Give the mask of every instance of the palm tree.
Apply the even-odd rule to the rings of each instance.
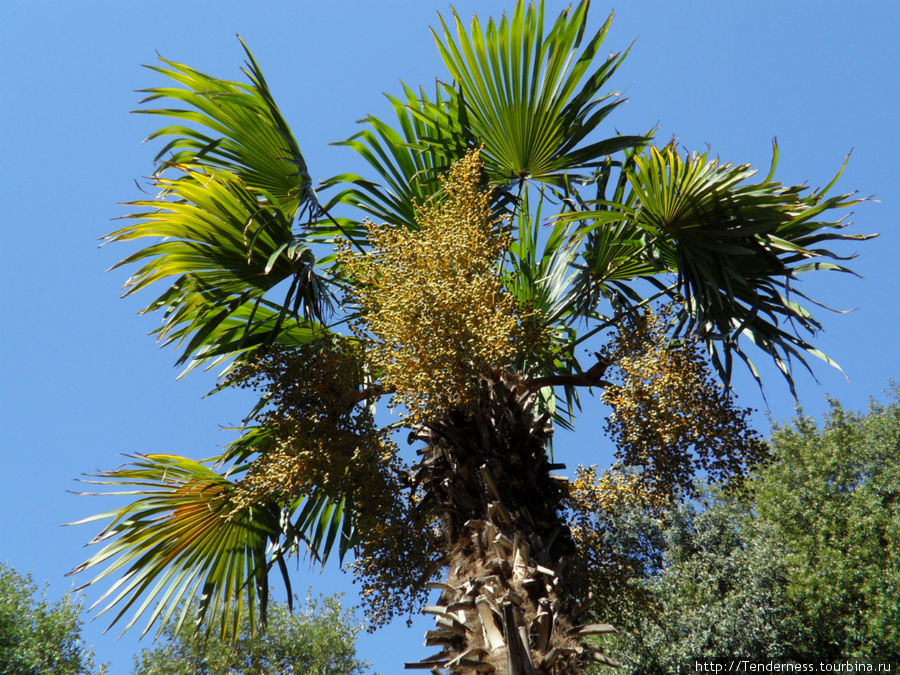
[[[89,584],[120,575],[101,600],[117,621],[133,609],[129,627],[145,615],[145,630],[191,619],[186,610],[197,597],[207,627],[232,635],[247,612],[265,624],[269,573],[277,564],[291,596],[285,558],[302,547],[323,565],[333,551],[352,556],[374,624],[425,602],[429,590],[440,590],[438,603],[423,608],[438,624],[425,639],[441,651],[411,667],[453,672],[580,673],[588,662],[614,663],[597,648],[593,636],[613,631],[607,624],[583,623],[590,594],[568,582],[565,567],[580,553],[565,511],[569,487],[548,453],[553,427],[572,425],[581,387],[627,392],[610,380],[653,335],[659,349],[697,367],[701,345],[726,388],[708,399],[725,421],[672,444],[648,442],[622,459],[635,466],[646,490],[669,494],[699,465],[716,478],[737,475],[762,452],[726,393],[735,355],[756,374],[747,343],[772,357],[793,387],[792,364],[823,356],[806,338],[820,328],[792,283],[800,272],[844,269],[822,241],[850,239],[828,215],[859,200],[774,182],[774,169],[757,183],[754,170],[652,143],[652,133],[597,139],[596,132],[624,99],[604,89],[626,54],[596,59],[613,17],[589,35],[586,0],[546,24],[543,6],[518,1],[511,16],[467,27],[455,13],[434,35],[451,78],[432,93],[408,88],[391,100],[397,120],[364,119],[364,129],[343,143],[366,159],[375,177],[343,174],[314,187],[304,157],[249,49],[245,83],[220,80],[169,60],[154,68],[174,84],[149,90],[144,103],[169,100],[177,106],[139,110],[170,121],[150,138],[165,138],[152,179],[158,197],[131,203],[137,209],[108,241],[152,241],[119,264],[139,266],[127,284],[127,294],[155,284],[166,289],[144,311],[163,311],[160,341],[181,346],[185,368],[225,366],[220,385],[253,388],[261,395],[236,441],[208,462],[167,455],[132,456],[127,464],[94,480],[133,497],[132,503],[88,520],[110,520],[96,540],[103,549],[75,571],[106,565]],[[590,363],[579,363],[575,349],[593,336],[620,335]],[[409,463],[393,439],[404,428],[418,456]],[[374,407],[379,400],[400,413],[385,427]],[[650,405],[678,406],[651,390]],[[664,302],[663,319],[645,312]]]

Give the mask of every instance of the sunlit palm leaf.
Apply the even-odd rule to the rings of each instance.
[[[468,31],[454,10],[455,37],[442,17],[443,39],[435,32],[435,39],[456,87],[447,87],[451,97],[448,105],[457,120],[463,120],[475,142],[484,144],[483,156],[489,176],[500,183],[528,178],[561,186],[566,173],[596,166],[608,155],[643,143],[646,139],[640,136],[617,136],[581,145],[598,126],[625,99],[601,91],[626,54],[611,55],[600,66],[593,65],[612,17],[581,48],[587,23],[588,1],[583,1],[573,10],[565,10],[544,35],[544,1],[537,6],[518,0],[511,20],[504,15],[498,26],[491,18],[484,30],[475,16]]]
[[[694,153],[683,160],[671,146],[638,159],[638,170],[629,177],[642,208],[636,222],[655,237],[656,249],[668,268],[678,275],[679,295],[683,300],[683,329],[697,331],[706,339],[714,359],[726,378],[730,377],[732,352],[749,361],[737,338],[743,335],[772,357],[793,388],[791,365],[793,358],[808,368],[806,353],[833,363],[804,339],[800,331],[813,336],[821,327],[809,311],[790,298],[805,298],[793,285],[797,273],[814,269],[851,270],[828,261],[845,259],[817,245],[826,240],[865,239],[865,235],[846,235],[836,232],[846,223],[821,219],[831,210],[850,207],[861,201],[848,194],[824,197],[836,180],[822,191],[811,191],[802,185],[785,186],[772,180],[777,162],[777,145],[770,174],[760,183],[747,182],[756,173],[747,166],[731,166]]]
[[[635,148],[625,152],[621,161],[607,157],[589,179],[577,182],[566,181],[567,209],[553,218],[558,225],[565,225],[569,234],[568,248],[577,253],[571,265],[579,271],[574,276],[569,311],[573,318],[590,321],[596,318],[608,324],[599,310],[609,303],[615,314],[645,300],[634,288],[635,280],[656,275],[659,268],[648,260],[647,251],[648,236],[634,223],[628,207],[634,205],[634,192],[628,189],[628,175],[634,168],[634,159],[640,149]],[[596,189],[596,197],[592,199],[585,198],[582,192],[591,188]],[[598,331],[596,327],[579,338],[579,343]],[[612,187],[612,194],[608,195],[609,181],[614,174],[616,179]]]
[[[504,274],[505,287],[516,299],[520,306],[552,334],[555,357],[551,359],[538,359],[526,354],[516,367],[534,378],[556,373],[570,373],[579,368],[570,346],[577,333],[565,323],[570,316],[574,300],[572,282],[574,272],[572,266],[578,251],[567,245],[570,226],[559,222],[553,224],[543,233],[538,224],[541,220],[545,197],[543,192],[532,215],[528,190],[524,190],[517,211],[517,231],[508,251],[509,267]],[[552,386],[542,390],[538,404],[541,412],[549,411],[554,421],[563,428],[570,429],[578,402],[577,390],[567,385],[558,401]]]
[[[267,568],[266,545],[280,536],[279,509],[272,505],[238,505],[232,498],[234,484],[200,462],[169,455],[132,456],[130,464],[98,475],[92,483],[121,489],[106,493],[136,498],[131,504],[79,522],[112,519],[93,543],[104,543],[104,548],[72,573],[106,565],[90,584],[117,574],[121,577],[94,605],[108,601],[101,614],[119,606],[113,625],[138,602],[127,630],[149,611],[144,634],[159,620],[161,626],[170,620],[180,602],[184,610],[178,620],[179,629],[187,617],[186,608],[194,600],[200,600],[201,611],[222,634],[233,635],[243,613],[249,612],[252,621],[258,601],[265,602]]]
[[[309,246],[293,237],[290,223],[281,211],[265,207],[234,174],[224,171],[209,173],[198,167],[180,166],[187,180],[154,179],[159,188],[170,196],[165,201],[134,201],[133,206],[149,210],[127,216],[131,223],[107,236],[108,241],[135,241],[149,238],[155,242],[131,255],[115,266],[142,263],[126,284],[126,295],[173,276],[172,285],[143,311],[164,310],[164,323],[156,332],[162,341],[185,344],[180,363],[193,357],[202,360],[222,353],[223,323],[233,324],[237,316],[247,317],[247,331],[274,342],[288,315],[303,315],[308,323],[320,317],[329,294],[325,282],[315,270],[316,261]],[[254,323],[257,307],[267,292],[286,279],[292,279],[274,323]]]
[[[576,254],[573,248],[567,246],[570,227],[557,220],[543,233],[539,225],[544,201],[542,197],[534,214],[530,213],[530,200],[526,191],[523,195],[516,222],[517,231],[508,251],[511,269],[506,272],[505,279],[508,290],[515,295],[521,306],[532,308],[548,323],[557,323],[568,310],[571,302],[571,284],[572,266]]]
[[[454,11],[459,46],[442,18],[444,41],[434,35],[455,83],[439,87],[433,99],[405,87],[402,99],[389,97],[399,124],[398,129],[371,115],[364,120],[371,127],[341,144],[355,149],[381,177],[379,184],[348,173],[329,180],[326,184],[351,183],[333,202],[354,204],[376,220],[416,228],[413,203],[422,203],[439,189],[437,176],[473,146],[485,145],[482,154],[489,178],[501,189],[494,194],[499,203],[510,203],[503,189],[511,182],[528,178],[561,186],[569,180],[567,172],[588,170],[605,162],[608,155],[646,143],[645,136],[619,136],[588,143],[588,137],[623,100],[601,91],[625,55],[612,55],[600,66],[592,65],[610,24],[608,20],[579,53],[587,23],[587,2],[581,3],[571,14],[564,12],[544,37],[543,3],[536,9],[519,1],[511,22],[504,16],[498,27],[491,20],[485,33],[475,17],[470,36]]]
[[[311,244],[340,230],[340,223],[318,228],[294,229],[304,211],[311,219],[321,214],[304,161],[249,51],[248,85],[219,80],[171,62],[157,70],[185,87],[151,89],[149,100],[171,99],[186,104],[186,109],[144,110],[188,124],[165,127],[151,137],[174,137],[156,159],[170,153],[151,180],[160,198],[132,203],[139,211],[127,217],[129,224],[106,237],[109,241],[152,242],[120,263],[140,265],[126,286],[127,295],[162,281],[170,285],[145,311],[164,310],[164,324],[156,332],[162,340],[183,345],[182,362],[191,360],[188,370],[202,363],[220,363],[267,344],[301,345],[330,333],[320,322],[330,299],[325,280],[318,272]],[[234,483],[199,462],[155,454],[98,477],[101,484],[130,488],[122,493],[136,499],[131,505],[94,518],[113,520],[96,541],[112,541],[76,571],[107,565],[90,584],[115,575],[122,576],[103,597],[107,610],[118,608],[114,623],[130,610],[134,613],[129,626],[148,613],[147,627],[168,622],[178,606],[187,607],[199,596],[202,610],[223,633],[235,632],[241,612],[264,615],[269,567],[276,561],[285,575],[283,534],[306,538],[275,503],[249,504],[234,501]],[[321,514],[328,505],[314,495],[293,507],[319,510],[316,524],[303,523],[316,540],[315,556],[326,557],[335,537],[318,537],[323,527],[347,528],[340,513]],[[286,289],[278,302],[267,296],[282,282]],[[266,546],[271,542],[274,558],[266,561]],[[247,433],[241,440],[259,441]],[[256,445],[243,460],[260,450]]]
[[[171,276],[171,286],[144,311],[164,310],[164,324],[156,333],[165,342],[184,344],[180,362],[223,355],[223,343],[216,342],[222,324],[243,315],[253,322],[253,312],[267,292],[286,279],[291,280],[279,306],[279,320],[268,324],[257,322],[247,328],[259,337],[263,325],[270,331],[265,339],[274,342],[289,316],[320,321],[331,302],[324,278],[317,272],[310,231],[295,231],[293,222],[304,212],[317,216],[319,208],[304,159],[269,90],[262,73],[248,49],[248,84],[221,80],[163,59],[167,67],[152,68],[182,86],[146,89],[150,96],[142,102],[170,100],[184,105],[180,108],[156,108],[137,111],[171,118],[183,123],[164,127],[149,138],[172,138],[156,158],[162,161],[152,180],[161,197],[130,204],[143,210],[128,217],[133,223],[107,236],[108,242],[164,238],[126,258],[121,264],[143,263],[127,283],[127,295]],[[232,339],[229,344],[237,350],[245,347]]]
[[[198,164],[228,171],[237,175],[246,186],[262,194],[290,220],[305,201],[315,199],[307,166],[296,141],[275,103],[264,77],[248,48],[244,45],[249,62],[245,73],[251,81],[251,85],[214,78],[186,66],[160,58],[169,68],[149,67],[182,85],[185,88],[155,88],[142,90],[149,95],[141,103],[169,99],[185,104],[187,109],[144,109],[137,112],[182,120],[194,126],[173,125],[162,128],[147,138],[174,137],[157,155],[157,159],[165,159],[158,172],[178,164]]]

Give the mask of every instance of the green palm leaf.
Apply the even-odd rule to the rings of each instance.
[[[532,355],[525,355],[517,364],[517,368],[531,377],[538,377],[559,373],[570,373],[579,368],[571,347],[577,332],[565,323],[571,318],[573,307],[577,299],[573,292],[572,279],[574,275],[573,266],[578,251],[568,244],[571,226],[560,221],[552,223],[545,233],[539,226],[546,197],[543,191],[532,216],[528,190],[524,190],[519,200],[516,235],[508,250],[509,268],[504,270],[504,279],[507,291],[515,297],[520,307],[533,314],[535,318],[553,337],[553,359],[537,359]],[[576,387],[566,385],[562,396],[558,398],[552,386],[542,389],[538,405],[541,412],[548,411],[555,423],[566,429],[571,429],[578,400]]]
[[[317,238],[309,229],[296,233],[292,224],[306,212],[316,217],[320,210],[302,154],[275,103],[257,63],[247,49],[249,85],[214,78],[177,63],[162,60],[168,67],[151,68],[183,86],[149,89],[145,101],[173,100],[186,107],[148,109],[137,111],[178,120],[179,124],[163,127],[149,138],[172,137],[156,158],[164,158],[152,179],[160,198],[130,203],[140,211],[126,217],[130,224],[108,235],[106,241],[132,241],[163,238],[126,258],[117,265],[143,264],[126,284],[126,295],[167,279],[170,287],[143,311],[164,310],[164,324],[155,332],[164,343],[174,342],[184,347],[180,362],[228,356],[262,342],[276,341],[289,315],[309,325],[321,321],[331,304],[327,281],[317,271],[317,260],[311,248]],[[256,312],[267,293],[287,279],[291,280],[280,303],[277,321],[258,320]],[[235,340],[237,316],[249,321],[240,340]]]
[[[283,504],[282,521],[284,540],[281,545],[281,554],[300,553],[301,543],[304,548],[303,552],[324,566],[337,545],[339,559],[342,564],[346,556],[357,545],[357,536],[351,507],[353,496],[351,490],[341,495],[328,494],[317,486],[313,486],[310,492],[293,497],[289,503]],[[277,433],[271,426],[245,426],[240,428],[241,436],[227,445],[222,455],[215,460],[220,464],[232,463],[239,466],[231,472],[238,473],[249,467],[253,460],[277,446],[279,439]],[[247,418],[252,419],[269,404],[269,395],[265,394]]]
[[[186,66],[160,58],[169,68],[147,66],[184,87],[151,88],[141,91],[151,94],[140,103],[169,99],[189,107],[138,110],[137,113],[157,115],[184,121],[194,126],[175,125],[163,127],[148,138],[174,137],[157,155],[157,160],[172,153],[161,165],[157,173],[182,164],[199,165],[226,170],[238,176],[243,183],[280,209],[291,219],[305,202],[316,199],[306,164],[292,133],[276,105],[261,71],[250,51],[242,41],[248,60],[248,68],[243,71],[251,81],[251,85],[214,78]]]
[[[592,65],[613,17],[590,39],[576,59],[586,28],[588,3],[582,2],[570,16],[565,11],[544,37],[544,3],[536,9],[519,0],[511,22],[505,16],[497,27],[492,19],[484,32],[475,17],[469,35],[454,10],[457,43],[443,18],[444,42],[435,34],[437,44],[455,83],[439,86],[433,100],[405,86],[403,98],[388,97],[397,115],[398,129],[371,115],[363,121],[371,127],[340,144],[355,149],[383,179],[379,184],[351,174],[336,176],[325,184],[351,183],[332,201],[353,204],[377,220],[416,228],[413,203],[422,203],[440,188],[436,177],[473,146],[484,145],[483,156],[489,178],[500,187],[527,178],[556,185],[568,183],[567,172],[585,170],[603,163],[607,155],[645,143],[645,136],[618,136],[586,144],[582,143],[624,99],[600,92],[626,55],[614,54],[598,67]],[[495,194],[500,204],[509,199],[502,189]]]
[[[571,284],[577,249],[567,245],[570,237],[571,226],[560,220],[553,222],[545,233],[537,224],[541,221],[544,199],[543,195],[533,216],[530,212],[528,192],[524,191],[517,219],[517,235],[509,247],[510,268],[505,275],[506,287],[517,299],[520,306],[533,308],[548,325],[557,325],[570,312],[573,301]]]
[[[331,334],[330,330],[317,322],[300,318],[284,323],[281,328],[276,328],[282,316],[281,306],[265,300],[261,300],[252,306],[245,304],[206,331],[199,332],[195,338],[202,337],[196,348],[194,357],[189,366],[179,375],[179,379],[202,363],[208,369],[233,360],[241,360],[256,347],[272,344],[280,346],[300,346]],[[181,328],[170,335],[174,341],[189,328]],[[220,375],[223,379],[231,370],[231,363]]]
[[[233,501],[233,482],[198,461],[167,455],[134,456],[127,466],[99,474],[91,483],[125,489],[106,493],[136,498],[131,504],[74,524],[110,518],[110,522],[92,543],[104,543],[102,550],[72,572],[76,573],[102,565],[107,565],[89,583],[93,584],[113,575],[122,575],[94,606],[109,600],[100,615],[120,604],[112,625],[141,600],[125,630],[134,625],[143,614],[150,612],[143,635],[158,621],[163,625],[170,620],[180,603],[183,609],[176,626],[180,629],[187,617],[188,606],[194,599],[200,599],[201,617],[210,615],[209,629],[215,624],[223,635],[233,635],[239,625],[241,615],[249,611],[252,622],[257,602],[266,603],[268,570],[265,551],[269,542],[277,540],[281,532],[278,508],[272,505],[243,505]],[[247,583],[256,583],[256,588],[248,590]]]
[[[357,533],[352,515],[352,494],[345,494],[337,498],[329,496],[318,490],[314,491],[295,506],[296,517],[290,531],[298,533],[297,537],[307,544],[307,552],[324,566],[337,543],[339,561],[343,562],[346,556],[357,544]]]
[[[694,152],[683,159],[671,145],[634,157],[634,166],[625,172],[631,193],[623,203],[596,202],[602,209],[565,216],[592,223],[580,232],[612,238],[611,246],[588,248],[585,254],[591,273],[602,278],[609,259],[622,260],[611,247],[625,245],[633,247],[633,262],[620,267],[624,278],[633,273],[635,278],[668,273],[676,274],[677,283],[671,287],[654,282],[682,306],[678,330],[699,333],[706,341],[714,362],[727,383],[731,376],[733,354],[745,361],[755,376],[757,371],[738,339],[743,336],[773,358],[793,389],[792,360],[808,367],[807,354],[834,363],[801,336],[816,333],[822,327],[796,299],[809,299],[794,286],[799,273],[816,269],[851,271],[831,261],[843,258],[818,245],[827,240],[861,240],[868,236],[840,234],[845,220],[826,220],[826,212],[849,207],[862,201],[849,194],[825,197],[837,178],[823,190],[810,192],[805,186],[785,186],[772,180],[777,162],[777,145],[770,174],[760,183],[750,182],[756,172],[746,165],[723,164]]]
[[[504,15],[498,26],[491,18],[484,30],[475,16],[468,32],[454,9],[455,38],[442,17],[443,41],[436,31],[433,35],[456,87],[448,87],[449,109],[477,143],[483,143],[486,168],[492,179],[501,183],[527,178],[562,186],[566,173],[597,166],[605,156],[645,143],[643,136],[618,136],[581,145],[585,140],[624,99],[601,91],[627,54],[613,54],[598,66],[592,65],[609,28],[612,15],[581,49],[587,23],[588,2],[584,0],[573,11],[565,10],[544,35],[544,1],[537,6],[518,0],[511,20]]]
[[[277,562],[289,593],[291,585],[283,558],[302,543],[312,558],[324,564],[336,544],[342,561],[355,543],[348,495],[337,500],[315,490],[283,508],[273,502],[251,503],[236,499],[234,482],[203,463],[175,455],[135,455],[127,465],[83,482],[117,488],[101,494],[133,497],[131,504],[71,524],[75,525],[104,520],[111,521],[90,544],[104,544],[102,549],[70,574],[106,565],[85,587],[116,576],[120,577],[91,608],[106,603],[99,616],[119,606],[111,627],[134,607],[127,630],[148,613],[144,635],[159,621],[157,636],[178,611],[175,631],[179,631],[186,620],[196,619],[225,636],[234,636],[245,614],[253,624],[258,616],[265,623],[269,570]],[[253,428],[229,448],[227,456],[238,458],[249,443],[258,451],[270,430]],[[193,600],[199,600],[200,617],[190,616]]]
[[[155,178],[154,183],[169,196],[165,201],[137,201],[131,205],[149,210],[127,216],[130,224],[107,236],[107,241],[135,241],[149,238],[156,242],[132,254],[116,265],[143,264],[126,283],[127,295],[174,276],[169,288],[143,311],[164,310],[164,324],[154,332],[165,342],[186,343],[180,362],[221,353],[221,344],[214,341],[224,322],[233,323],[237,316],[246,316],[249,321],[257,316],[253,311],[273,287],[288,279],[292,280],[279,308],[279,320],[269,325],[260,322],[247,324],[247,331],[274,341],[289,313],[300,316],[309,324],[322,317],[329,295],[326,281],[315,271],[316,261],[309,245],[293,236],[290,223],[282,211],[266,207],[235,174],[201,167],[180,165],[183,179]]]
[[[396,114],[398,129],[371,115],[360,121],[371,127],[336,145],[350,147],[363,157],[382,179],[383,184],[376,184],[355,174],[342,174],[325,181],[324,186],[349,185],[330,201],[329,205],[339,202],[355,206],[374,219],[417,230],[415,204],[422,204],[440,189],[438,176],[463,154],[464,144],[457,148],[443,149],[438,145],[428,145],[423,139],[441,138],[448,141],[459,138],[460,130],[447,131],[448,120],[439,86],[433,103],[427,97],[423,88],[418,94],[404,84],[404,99],[386,95]],[[438,123],[433,117],[436,113],[444,122]]]

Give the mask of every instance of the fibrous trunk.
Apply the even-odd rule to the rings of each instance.
[[[536,418],[533,411],[535,396],[516,376],[505,372],[481,378],[481,399],[464,412],[455,412],[421,427],[413,436],[426,443],[415,480],[424,490],[423,508],[440,519],[448,569],[446,581],[430,585],[441,590],[439,602],[423,610],[435,616],[436,628],[426,633],[426,645],[442,648],[437,654],[405,667],[438,672],[560,675],[581,673],[588,662],[615,663],[584,641],[587,635],[614,632],[606,624],[580,625],[576,621],[582,607],[566,586],[562,572],[566,559],[575,549],[569,529],[559,514],[566,491],[566,479],[551,472],[563,466],[550,463],[545,449],[552,430],[548,415]]]

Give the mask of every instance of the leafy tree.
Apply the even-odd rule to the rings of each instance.
[[[847,411],[835,400],[821,430],[809,416],[799,415],[790,426],[779,426],[772,438],[775,462],[761,470],[753,482],[758,518],[772,528],[774,537],[785,545],[789,596],[797,608],[803,631],[797,650],[801,654],[900,661],[900,511],[900,389],[895,385],[891,404],[872,403],[866,416]]]
[[[162,645],[142,651],[135,659],[134,675],[283,675],[287,673],[298,675],[354,675],[362,673],[366,663],[355,658],[355,637],[362,627],[351,611],[343,610],[338,595],[319,600],[309,599],[296,614],[284,603],[271,603],[268,624],[264,631],[253,631],[249,619],[245,616],[236,640],[223,641],[206,635],[205,631],[195,625],[177,633],[173,624],[167,625],[163,633],[165,641]]]
[[[645,511],[636,507],[613,516],[608,538],[613,550],[630,549],[628,537],[638,523],[643,536],[653,542],[652,557],[657,563],[644,577],[633,576],[616,598],[620,630],[614,649],[628,672],[636,674],[691,672],[695,660],[741,656],[757,660],[796,658],[794,650],[802,632],[801,621],[787,592],[789,574],[785,561],[785,545],[755,519],[748,504],[731,495],[704,487],[695,501],[674,504],[657,518],[648,518]]]
[[[772,461],[756,468],[740,493],[700,489],[696,500],[652,509],[630,497],[593,509],[590,530],[576,518],[576,533],[585,530],[598,539],[591,548],[608,573],[606,585],[593,587],[599,598],[616,608],[613,617],[624,630],[616,640],[617,654],[632,673],[689,672],[695,659],[739,656],[756,659],[900,661],[900,562],[897,555],[900,518],[896,495],[900,495],[900,401],[871,405],[867,416],[848,412],[835,400],[821,430],[812,419],[801,414],[791,424],[778,426],[771,437]]]
[[[133,504],[105,515],[104,548],[79,569],[106,564],[94,581],[122,573],[106,607],[148,615],[147,626],[185,620],[189,599],[199,596],[208,627],[228,634],[247,610],[265,622],[269,570],[277,565],[287,581],[284,557],[301,544],[323,564],[333,549],[353,557],[373,626],[423,603],[429,588],[442,591],[426,643],[442,649],[422,667],[521,673],[576,673],[589,661],[610,662],[586,637],[611,628],[578,624],[579,588],[567,583],[562,567],[578,550],[563,509],[568,486],[547,454],[554,425],[572,426],[580,387],[606,387],[618,418],[680,420],[671,433],[626,435],[622,454],[639,467],[640,490],[661,495],[689,486],[697,466],[716,478],[739,477],[764,451],[726,390],[716,389],[701,350],[727,384],[735,356],[751,365],[748,342],[773,358],[791,383],[791,363],[822,355],[806,339],[819,327],[791,283],[798,273],[842,269],[821,243],[850,238],[830,213],[857,200],[775,182],[773,170],[758,183],[752,168],[652,144],[652,134],[596,136],[622,99],[605,90],[625,54],[597,60],[612,17],[595,33],[587,32],[587,1],[545,24],[544,8],[519,1],[510,17],[466,26],[455,13],[434,34],[450,79],[433,93],[407,88],[391,100],[397,120],[364,119],[364,129],[343,143],[368,161],[373,176],[339,175],[314,190],[307,164],[255,60],[248,50],[247,84],[221,80],[165,59],[155,70],[174,84],[149,90],[146,102],[168,100],[166,107],[141,110],[171,120],[152,137],[167,138],[152,180],[158,199],[140,201],[110,241],[150,243],[122,262],[139,266],[128,282],[128,294],[161,282],[166,287],[146,311],[163,310],[160,340],[181,345],[186,368],[227,364],[221,386],[249,387],[261,395],[239,438],[210,463],[165,455],[133,456],[131,464],[97,478],[134,496]],[[609,347],[582,364],[577,349],[593,337],[609,336]],[[709,425],[692,425],[684,412],[699,401],[715,416]],[[404,428],[418,448],[415,461],[401,453],[392,432]],[[373,411],[380,400],[400,414],[384,429]],[[654,357],[642,359],[626,346],[652,344]],[[671,305],[670,314],[649,312],[661,300]]]
[[[52,605],[46,598],[46,591],[38,602],[34,596],[37,590],[29,575],[23,576],[4,563],[0,563],[0,674],[5,675],[32,675],[36,673],[51,675],[79,675],[103,672],[105,668],[95,669],[93,661],[93,651],[82,642],[80,614],[82,607],[69,593]]]

